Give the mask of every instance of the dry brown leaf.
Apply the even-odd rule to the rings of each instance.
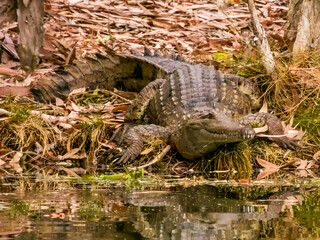
[[[109,119],[107,120],[103,119],[103,121],[102,119],[103,123],[113,125],[119,125],[117,124],[122,123],[125,121],[122,119]]]
[[[260,112],[268,112],[268,105],[266,101],[264,101],[263,105],[259,111]]]
[[[60,116],[55,116],[41,113],[41,112],[33,110],[32,112],[31,110],[31,114],[35,116],[39,116],[45,121],[50,123],[55,124],[59,122],[67,122],[68,119],[66,117]]]
[[[299,161],[301,160],[297,158],[284,164],[280,166],[281,170],[283,168],[291,167],[289,166],[295,166],[295,164],[298,160]]]
[[[60,161],[61,160],[64,160],[70,158],[72,158],[72,156],[79,152],[80,148],[75,148],[73,149],[69,152],[62,156],[59,156]]]
[[[112,142],[108,142],[104,143],[101,143],[102,146],[112,149],[117,149],[117,147],[116,143]]]
[[[318,151],[315,153],[314,152],[313,159],[316,160],[320,157],[320,150]]]
[[[38,154],[43,153],[44,149],[42,145],[39,143],[37,142],[35,143],[36,147],[35,152]]]
[[[290,120],[288,125],[286,125],[283,123],[282,123],[284,126],[284,134],[289,138],[298,140],[302,140],[302,138],[304,134],[303,130],[302,129],[298,130],[296,129],[292,126],[293,124],[294,116],[292,116]]]
[[[64,101],[61,99],[57,97],[55,99],[55,105],[61,107],[65,106],[64,105]]]
[[[278,165],[268,162],[262,159],[257,156],[256,159],[259,164],[267,170],[278,170],[281,168]]]
[[[0,96],[7,96],[11,95],[14,96],[31,96],[31,94],[30,87],[22,86],[16,86],[0,85]],[[0,70],[0,75],[1,73],[1,68]],[[12,75],[16,75],[18,74],[14,74]]]
[[[274,169],[270,170],[265,170],[262,172],[258,174],[257,179],[257,180],[261,180],[261,179],[266,177],[270,175],[279,171],[279,169]]]
[[[69,177],[72,177],[79,178],[81,177],[77,174],[71,169],[63,167],[60,167],[60,169],[66,172]]]
[[[71,101],[71,105],[72,109],[76,112],[81,112],[83,108]]]
[[[23,171],[23,170],[20,165],[19,163],[22,156],[23,156],[23,152],[16,152],[12,159],[9,163],[9,165],[13,167],[14,170],[18,173],[22,173]]]
[[[130,106],[131,105],[125,104],[124,105],[120,105],[115,107],[111,110],[112,113],[119,112],[123,112],[127,111]]]
[[[8,116],[10,115],[10,112],[4,109],[0,109],[0,115],[3,116],[3,115]]]
[[[78,119],[79,119],[80,116],[78,112],[74,111],[71,111],[68,116],[69,119],[75,119],[73,120]]]
[[[268,125],[265,125],[265,126],[258,128],[254,128],[254,130],[256,134],[259,133],[263,132],[267,132],[269,128],[268,129]]]
[[[4,165],[6,162],[0,159],[0,166]]]
[[[154,149],[155,148],[151,147],[149,148],[148,148],[144,150],[139,154],[141,155],[146,155],[153,151]]]
[[[82,94],[86,92],[86,88],[84,87],[82,88],[74,89],[69,95],[69,96]]]
[[[58,122],[57,125],[58,126],[59,126],[65,129],[70,129],[74,127],[70,124],[62,122]]]
[[[206,41],[208,41],[209,45],[212,49],[214,49],[219,45],[226,46],[224,45],[231,46],[232,46],[233,41],[234,40],[230,38],[228,39],[214,38],[210,38]]]
[[[309,174],[307,173],[309,172],[303,169],[300,169],[300,170],[296,172],[296,175],[300,177],[308,177]]]
[[[315,159],[311,160],[308,164],[306,168],[309,169],[313,168],[317,168],[320,167],[316,164],[317,162],[317,160],[313,160]]]
[[[14,42],[13,41],[9,35],[5,34],[4,35],[4,39],[1,45],[3,49],[4,48],[5,49],[12,54],[12,55],[15,59],[19,59],[18,53],[17,53]]]
[[[86,174],[86,170],[82,168],[69,168],[69,169],[78,174]]]
[[[302,160],[301,163],[297,168],[297,170],[301,170],[306,169],[307,165],[308,165],[308,161],[306,160]]]

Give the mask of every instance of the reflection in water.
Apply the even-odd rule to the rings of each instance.
[[[99,190],[65,190],[40,192],[0,193],[0,239],[129,239],[173,239],[177,240],[202,239],[314,239],[320,238],[319,199],[310,197],[304,199],[300,193],[287,189],[282,189],[276,194],[250,187],[240,188],[204,185],[206,186],[177,187],[173,189],[160,191],[126,191],[117,189]]]

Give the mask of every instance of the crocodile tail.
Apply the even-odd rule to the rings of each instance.
[[[164,60],[171,60],[183,62],[191,64],[195,64],[184,58],[179,54],[177,54],[171,51],[167,51],[161,52],[157,50],[153,53],[152,54],[151,50],[146,47],[144,49],[144,57],[150,61],[155,63],[158,64]]]
[[[71,92],[76,89],[83,88],[94,89],[99,88],[111,90],[115,87],[119,88],[123,88],[129,91],[139,91],[150,82],[158,77],[161,77],[163,71],[160,67],[153,63],[148,61],[142,57],[138,57],[127,55],[120,55],[110,52],[106,55],[97,54],[93,57],[87,57],[82,61],[74,61],[72,65],[65,65],[63,68],[47,74],[36,82],[33,85],[31,89],[37,101],[54,102],[56,97],[63,99],[66,99]]]

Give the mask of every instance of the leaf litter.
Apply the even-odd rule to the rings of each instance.
[[[15,24],[9,24],[1,30],[0,35],[1,44],[5,51],[8,59],[1,58],[0,73],[4,77],[0,79],[0,96],[23,95],[18,99],[26,99],[33,104],[31,95],[27,87],[46,73],[58,68],[63,64],[67,64],[86,55],[105,52],[106,47],[119,52],[142,52],[145,46],[160,50],[176,51],[186,59],[191,59],[197,62],[217,61],[214,57],[215,53],[226,52],[233,54],[244,51],[249,56],[253,56],[254,49],[248,48],[247,44],[253,36],[248,26],[250,15],[246,4],[241,1],[219,1],[211,3],[204,1],[195,1],[167,2],[154,0],[132,1],[119,1],[111,0],[107,1],[69,0],[46,0],[45,32],[46,32],[44,45],[40,55],[42,62],[33,74],[27,74],[19,69],[20,64],[16,60],[18,56],[16,50],[18,35]],[[57,98],[55,104],[42,106],[38,103],[30,112],[31,118],[35,117],[43,119],[42,124],[52,127],[47,133],[49,138],[58,139],[53,141],[36,141],[30,138],[23,144],[29,146],[38,145],[37,149],[42,148],[41,155],[38,159],[32,158],[35,163],[45,159],[58,159],[53,156],[60,156],[60,161],[75,157],[85,156],[83,150],[76,147],[70,148],[63,154],[54,153],[50,146],[59,146],[59,141],[71,136],[77,136],[79,141],[81,133],[80,129],[84,127],[83,122],[89,122],[86,127],[90,129],[100,121],[117,129],[123,122],[125,112],[136,93],[130,93],[117,90],[110,95],[102,90],[95,96],[96,92],[87,93],[84,88],[73,92],[66,101]],[[259,0],[256,5],[259,11],[259,18],[270,38],[283,39],[284,33],[283,28],[285,16],[288,10],[286,0],[277,1]],[[295,130],[290,122],[286,129],[288,135],[301,139],[302,133]],[[19,82],[26,77],[30,79],[26,88],[19,86]],[[17,154],[11,154],[16,165],[19,158]],[[98,141],[100,145],[115,147],[111,144]],[[17,172],[22,171],[12,163],[13,169]],[[267,131],[265,129],[257,129],[257,133]],[[312,70],[307,72],[314,75],[318,72]],[[147,155],[150,149],[146,149],[143,153]],[[301,70],[296,70],[295,74],[300,74]],[[3,121],[11,121],[6,116]],[[96,161],[96,153],[91,157]],[[62,169],[70,175],[75,175]]]

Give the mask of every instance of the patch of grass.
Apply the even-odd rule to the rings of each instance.
[[[238,171],[251,173],[252,168],[250,152],[250,149],[246,143],[239,143],[237,144],[228,144],[223,147],[219,150],[212,154],[210,154],[211,156],[207,156],[198,161],[195,161],[192,165],[193,169],[204,173],[205,172],[216,170],[218,171],[223,170]]]
[[[298,126],[303,128],[307,133],[307,138],[314,144],[318,146],[320,146],[320,96],[320,89],[318,92],[313,94],[300,105],[296,112],[296,115],[294,120],[294,124],[297,124]]]
[[[90,104],[100,104],[104,102],[105,100],[104,95],[99,93],[99,92],[96,88],[96,90],[88,92],[83,93],[82,95],[78,95],[77,98],[77,103],[81,106],[87,105]]]
[[[37,143],[43,147],[45,153],[48,149],[51,143],[55,142],[55,134],[53,130],[41,120],[33,117],[29,117],[22,122],[10,122],[0,121],[0,141],[2,145],[14,150],[19,151],[22,149],[25,151],[33,151],[37,148],[36,143]]]
[[[24,121],[28,119],[30,116],[30,111],[34,109],[35,108],[35,104],[34,103],[26,102],[19,100],[12,96],[8,96],[0,101],[0,108],[7,110],[10,114],[9,117],[11,122],[15,123],[19,123]]]
[[[10,115],[10,121],[14,123],[17,123],[22,122],[26,120],[30,117],[30,113],[29,109],[25,108],[20,108],[22,109],[18,109]]]

